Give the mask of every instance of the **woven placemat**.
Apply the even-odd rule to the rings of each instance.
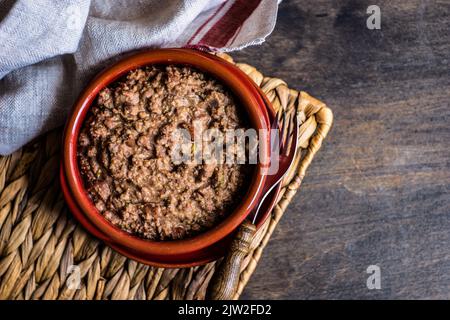
[[[64,202],[59,184],[58,171],[60,158],[61,128],[48,134],[11,155],[0,158],[0,299],[205,299],[209,282],[219,263],[213,262],[203,266],[183,269],[166,269],[147,266],[124,257],[90,236],[73,219]],[[301,120],[299,144],[301,149],[296,160],[295,168],[285,178],[280,196],[271,216],[257,233],[252,241],[251,250],[244,262],[237,291],[234,298],[238,298],[254,270],[271,235],[289,203],[298,190],[308,167],[330,129],[332,122],[332,112],[324,104],[305,93],[290,89],[283,80],[265,77],[251,65],[237,63],[238,67],[246,73],[262,88],[277,111],[280,107],[286,112],[296,109]],[[226,60],[233,61],[228,55],[222,55]]]

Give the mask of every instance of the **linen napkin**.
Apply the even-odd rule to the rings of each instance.
[[[123,53],[142,48],[189,47],[215,51],[231,51],[262,43],[275,27],[278,4],[277,0],[99,0],[0,0],[0,155],[10,154],[34,138],[64,123],[73,103],[82,88],[96,73]]]

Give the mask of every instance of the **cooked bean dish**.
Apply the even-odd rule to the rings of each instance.
[[[204,161],[197,163],[175,163],[172,157],[173,151],[179,142],[172,133],[181,128],[192,134],[198,127],[202,130],[214,128],[225,134],[228,130],[248,128],[248,121],[231,93],[215,79],[193,68],[185,66],[168,65],[147,67],[134,70],[99,93],[96,103],[92,106],[81,130],[78,141],[78,160],[81,174],[88,194],[98,211],[114,225],[132,234],[146,239],[161,240],[172,240],[190,237],[209,229],[224,219],[230,213],[245,194],[252,167],[245,164]],[[191,143],[192,154],[196,152],[196,145]],[[206,142],[201,148],[209,147]]]

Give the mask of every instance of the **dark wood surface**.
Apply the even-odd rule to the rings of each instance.
[[[268,75],[284,79],[294,88],[304,90],[327,103],[335,114],[335,124],[326,141],[310,168],[299,193],[283,217],[242,297],[254,299],[280,299],[437,298],[450,299],[450,25],[450,1],[409,0],[405,1],[321,0],[282,1],[275,31],[262,46],[248,48],[232,55],[236,60],[251,63]],[[366,25],[366,8],[375,3],[381,8],[381,30],[367,30]],[[366,267],[377,264],[381,269],[381,290],[368,290],[366,286]]]

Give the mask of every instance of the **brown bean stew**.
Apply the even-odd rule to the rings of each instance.
[[[129,72],[125,77],[99,92],[97,103],[93,105],[82,127],[78,142],[78,159],[81,173],[86,189],[96,208],[114,225],[132,234],[146,239],[163,240],[180,239],[193,236],[214,226],[230,213],[246,192],[251,166],[243,164],[218,162],[214,163],[206,162],[175,164],[171,157],[175,142],[172,134],[176,128],[184,128],[193,133],[195,124],[199,123],[202,129],[215,128],[224,133],[229,129],[248,128],[247,118],[242,115],[232,94],[216,80],[190,67],[170,65],[145,67]]]

